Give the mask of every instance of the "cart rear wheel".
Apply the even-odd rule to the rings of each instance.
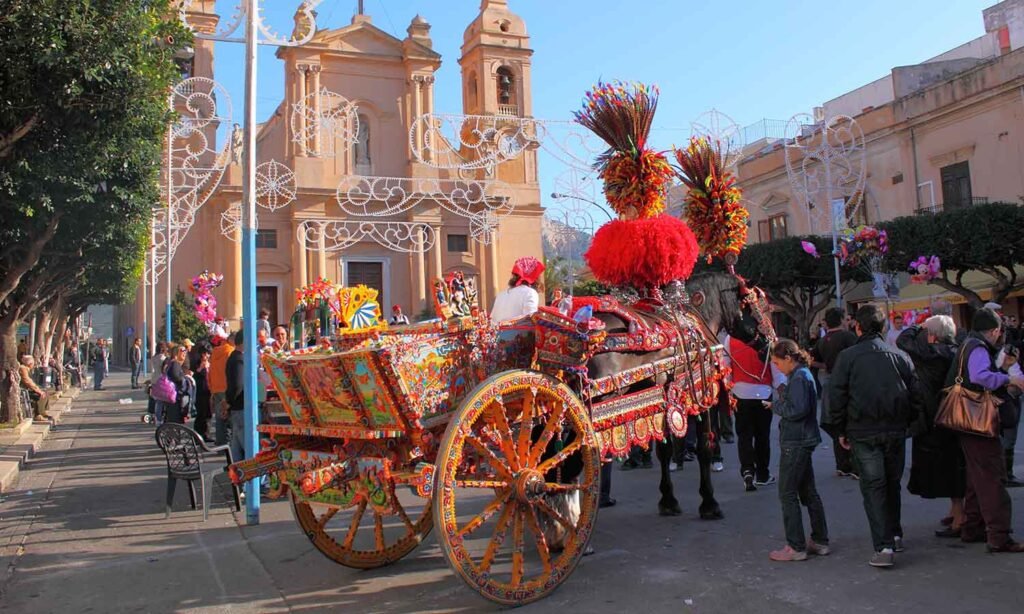
[[[438,453],[438,467],[433,506],[439,529],[439,540],[450,566],[473,588],[489,600],[506,605],[521,605],[546,597],[570,575],[584,553],[596,519],[599,484],[600,459],[594,431],[585,407],[566,385],[541,373],[512,370],[492,377],[475,388],[450,422]],[[572,508],[571,499],[578,501],[578,514]]]
[[[396,514],[380,513],[364,500],[353,507],[344,509],[303,501],[291,494],[294,516],[304,532],[316,548],[330,559],[344,566],[361,569],[371,569],[394,563],[414,550],[433,528],[432,517],[432,508],[429,500],[411,496],[407,499],[408,511],[395,496]]]

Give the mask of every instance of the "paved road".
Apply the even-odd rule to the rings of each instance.
[[[389,568],[367,572],[345,569],[324,559],[297,530],[287,502],[266,502],[260,526],[249,527],[228,509],[221,492],[208,522],[187,507],[187,496],[179,490],[176,512],[168,521],[163,518],[164,468],[149,427],[140,423],[141,394],[130,407],[116,402],[131,395],[124,374],[108,379],[109,391],[84,393],[0,507],[0,610],[15,612],[485,612],[498,610],[464,586],[448,569],[432,536],[408,558]],[[936,521],[945,511],[943,503],[904,496],[904,515],[908,549],[892,571],[876,570],[865,565],[871,549],[856,483],[829,474],[830,450],[820,449],[816,455],[819,487],[825,500],[835,553],[826,558],[791,564],[770,563],[766,552],[782,543],[781,513],[772,487],[745,494],[735,472],[735,446],[726,446],[727,472],[715,476],[719,497],[727,517],[723,522],[697,520],[696,472],[688,468],[674,476],[686,514],[674,519],[655,515],[656,471],[614,472],[614,493],[620,505],[602,512],[592,544],[597,550],[553,596],[521,612],[726,612],[730,613],[817,612],[1020,612],[1024,597],[1024,556],[986,554],[981,544],[969,546],[930,537]],[[1024,488],[1015,492],[1017,533],[1024,536]]]

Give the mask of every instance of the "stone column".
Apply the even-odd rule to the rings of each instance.
[[[317,156],[322,156],[321,146],[321,140],[319,120],[321,109],[320,82],[320,73],[321,69],[320,65],[310,66],[311,78],[311,94],[313,94],[313,115],[317,118],[317,124],[312,135],[312,149]]]
[[[435,240],[431,250],[432,262],[433,269],[432,272],[432,278],[443,278],[444,274],[443,266],[442,241],[443,237],[441,224],[433,224],[433,228]]]
[[[422,127],[419,118],[422,114],[422,98],[421,94],[422,84],[422,77],[417,75],[412,77],[413,89],[414,112],[413,119],[415,123],[414,148],[415,151],[420,151],[422,146]]]
[[[497,244],[497,231],[492,234],[491,242],[487,246],[487,251],[489,271],[489,279],[487,284],[488,292],[488,304],[492,303],[497,294],[500,290],[501,286],[499,282],[500,278]]]
[[[241,228],[232,231],[232,235],[227,242],[228,248],[225,276],[228,287],[227,294],[229,298],[227,313],[222,314],[228,321],[229,326],[234,327],[240,323],[242,312],[242,283]]]
[[[296,287],[302,287],[308,284],[307,277],[307,250],[304,239],[299,237],[299,228],[301,221],[296,220],[293,224],[294,231],[292,236],[295,243],[295,273],[293,276],[293,282]]]
[[[298,156],[307,156],[306,139],[306,120],[305,113],[300,113],[298,121],[298,137],[295,141]],[[297,98],[300,103],[305,103],[306,89],[306,70],[309,68],[305,65],[299,64],[297,68],[298,87]]]
[[[421,312],[427,307],[427,290],[428,286],[427,281],[428,274],[426,269],[424,235],[420,231],[418,239],[418,250],[412,255],[413,265],[414,287],[414,293],[413,297],[417,313]]]
[[[433,84],[435,80],[433,76],[427,76],[423,78],[426,85],[426,114],[432,115],[434,110],[434,97]],[[431,152],[428,148],[428,150],[421,152],[425,160],[431,160]]]
[[[317,260],[317,277],[328,278],[327,263],[327,254],[325,246],[325,240],[322,233],[321,233],[318,239]],[[330,280],[336,283],[340,283],[340,280]]]

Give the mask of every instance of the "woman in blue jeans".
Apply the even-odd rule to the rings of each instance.
[[[780,372],[788,377],[788,383],[780,387],[771,406],[773,412],[780,417],[780,462],[778,482],[787,544],[784,548],[771,552],[769,556],[774,561],[805,561],[809,554],[826,555],[830,552],[828,534],[823,504],[815,486],[812,462],[812,453],[821,440],[817,418],[817,390],[809,367],[810,357],[793,340],[781,339],[772,349],[771,361]],[[811,538],[807,539],[804,532],[801,505],[807,507],[811,525]]]

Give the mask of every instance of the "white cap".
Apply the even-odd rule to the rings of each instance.
[[[990,309],[997,312],[1002,310],[1002,306],[1000,304],[993,302],[988,302],[984,304],[983,308]]]

